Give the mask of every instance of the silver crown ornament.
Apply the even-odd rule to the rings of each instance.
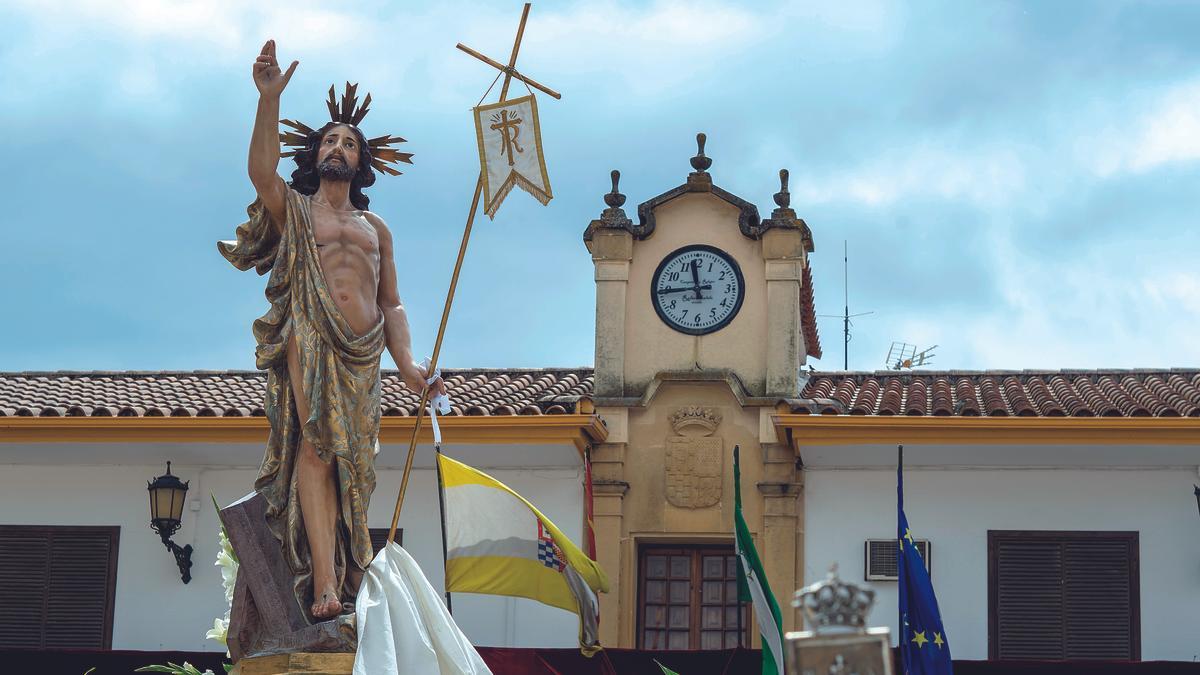
[[[803,612],[806,624],[811,630],[786,633],[787,675],[892,675],[889,628],[884,627],[868,628],[867,618],[875,602],[875,591],[868,587],[839,579],[835,565],[825,580],[813,584],[798,591],[792,604]]]

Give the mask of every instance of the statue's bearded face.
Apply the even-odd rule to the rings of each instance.
[[[348,125],[336,125],[328,130],[318,145],[316,166],[321,179],[348,183],[356,174],[361,156],[358,137]]]

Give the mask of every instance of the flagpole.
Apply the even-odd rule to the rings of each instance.
[[[435,372],[446,327],[456,288],[483,186],[483,176],[482,171],[478,178],[446,299],[428,371],[430,373]],[[428,401],[429,388],[427,385],[422,391],[416,414],[413,432],[387,540],[389,544],[394,541],[396,531],[416,450],[417,443],[423,420],[424,410]],[[505,100],[511,80],[517,56],[530,8],[530,3],[525,3],[509,63],[504,75],[504,80],[500,96],[501,103]],[[443,539],[445,534],[443,521]]]
[[[741,599],[739,593],[738,602],[737,626],[738,632],[738,647],[746,646],[746,643],[743,624],[743,615],[745,611],[745,604]],[[739,446],[735,445],[734,451],[735,465],[740,467]],[[740,472],[739,479],[736,489],[740,499]],[[739,570],[741,564],[739,560]],[[736,550],[736,542],[735,544],[735,552]]]
[[[437,478],[440,517],[444,576],[446,572],[448,556],[445,499],[445,492],[440,459],[441,455],[441,446],[439,442],[435,447],[435,459]],[[444,581],[447,612],[453,614],[451,593],[448,587],[448,582]]]

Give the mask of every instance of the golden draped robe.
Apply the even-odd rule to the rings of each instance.
[[[378,446],[381,395],[380,358],[385,345],[382,317],[366,334],[356,337],[334,303],[323,277],[311,224],[311,197],[287,190],[287,217],[280,233],[260,199],[246,208],[250,219],[236,229],[236,241],[218,241],[219,252],[241,271],[254,267],[260,275],[271,272],[265,291],[271,309],[254,323],[257,368],[268,371],[264,409],[271,429],[255,489],[268,501],[268,527],[280,543],[295,580],[295,597],[308,617],[313,598],[312,565],[299,501],[296,466],[302,436],[310,442],[324,461],[334,460],[339,512],[334,557],[337,582],[343,600],[354,598],[356,590],[346,587],[348,563],[363,571],[374,557],[367,524],[367,507],[375,485],[374,456]],[[310,412],[309,419],[299,421],[292,380],[298,379]],[[300,373],[289,372],[287,358],[289,341],[294,339],[298,346]]]

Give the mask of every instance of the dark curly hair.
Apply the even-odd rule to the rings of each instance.
[[[366,138],[356,126],[339,122],[330,122],[308,136],[305,148],[298,150],[294,156],[298,168],[292,173],[289,185],[302,195],[313,195],[320,186],[320,178],[316,163],[319,145],[328,131],[336,126],[343,125],[352,130],[358,142],[359,162],[355,175],[351,181],[349,199],[356,209],[367,210],[369,205],[369,198],[361,190],[374,184],[376,176],[372,168],[372,158]]]

